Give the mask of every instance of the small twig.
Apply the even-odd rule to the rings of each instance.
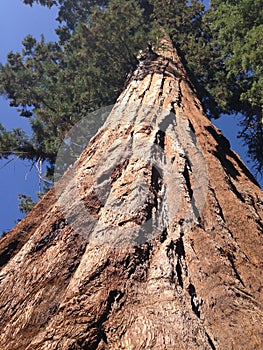
[[[15,160],[15,157],[13,157],[13,158],[7,161],[4,165],[0,167],[0,170],[7,166],[9,163]]]

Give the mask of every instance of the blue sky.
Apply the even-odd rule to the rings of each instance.
[[[1,0],[0,25],[0,62],[5,64],[6,58],[6,54],[10,51],[20,51],[22,41],[26,35],[30,34],[39,39],[43,33],[47,41],[57,40],[54,30],[57,26],[55,19],[57,16],[57,9],[50,10],[44,7],[37,5],[30,7],[23,4],[21,0]],[[25,193],[34,197],[39,188],[37,175],[34,170],[30,171],[30,165],[15,159],[6,166],[7,160],[0,161],[0,232],[9,230],[13,227],[17,219],[23,217],[18,208],[18,193]],[[243,160],[247,163],[246,153],[246,149],[241,145],[241,141],[236,138],[238,128],[236,118],[227,116],[220,119],[214,122],[223,132],[226,137],[230,140],[232,148],[237,151]],[[19,116],[15,109],[8,106],[8,102],[4,98],[0,97],[0,122],[8,129],[19,127],[29,130],[27,121]],[[205,1],[206,5],[209,2]],[[263,180],[260,185],[263,185]]]
[[[0,23],[0,63],[6,63],[6,54],[10,51],[21,51],[22,46],[21,43],[26,35],[31,34],[39,40],[42,33],[43,33],[47,41],[57,40],[54,30],[57,26],[55,19],[57,16],[57,9],[50,10],[38,5],[32,7],[24,5],[21,0],[1,0]],[[11,229],[14,225],[16,220],[22,216],[18,209],[18,193],[24,193],[35,197],[39,187],[36,171],[30,171],[31,165],[15,159],[6,166],[7,160],[0,161],[0,232]],[[2,97],[0,97],[0,122],[8,129],[19,127],[29,130],[26,119],[20,117],[15,108],[10,108],[7,101]]]

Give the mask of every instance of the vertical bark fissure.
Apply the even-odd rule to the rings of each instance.
[[[169,65],[169,61],[167,61],[163,68],[162,77],[159,93],[160,106],[162,106],[163,102],[164,90],[163,91],[164,87],[164,86],[166,79],[166,71]]]
[[[216,348],[213,341],[212,340],[208,333],[206,332],[207,339],[210,346],[212,350],[216,350]]]
[[[140,93],[139,98],[141,102],[142,105],[143,103],[143,101],[147,92],[148,92],[150,87],[152,83],[153,76],[151,74],[150,79],[150,80],[147,87],[141,92]]]
[[[170,274],[169,279],[170,277],[170,283],[173,284],[175,283],[175,266],[174,262],[175,258],[175,244],[173,240],[172,239],[168,245],[166,245],[166,254],[169,261],[170,267]],[[177,274],[177,280],[180,286],[183,288],[183,285],[181,276],[181,272],[179,270],[179,274],[176,270]]]
[[[152,167],[151,184],[151,190],[154,196],[153,202],[153,206],[151,209],[151,213],[153,210],[153,208],[155,208],[157,212],[159,205],[160,193],[163,185],[162,176],[159,169],[158,169],[154,166]],[[151,216],[152,218],[152,213]]]
[[[191,304],[192,310],[197,317],[200,318],[201,314],[200,306],[201,308],[203,301],[201,298],[198,298],[195,287],[192,283],[190,283],[187,288],[189,294],[191,298]]]
[[[173,102],[173,108],[174,110],[176,105],[176,108],[180,108],[182,103],[182,87],[181,89],[182,78],[179,78],[177,82],[177,84],[178,92],[176,101]]]
[[[236,196],[241,202],[245,203],[245,200],[242,195],[238,190],[236,186],[234,184],[230,177],[228,177],[228,181],[227,181],[229,185],[230,189]]]
[[[185,251],[183,239],[184,234],[182,230],[182,227],[180,225],[180,237],[179,237],[175,240],[171,239],[170,243],[166,246],[166,254],[169,261],[170,267],[170,282],[173,284],[178,284],[181,288],[183,291],[184,287],[184,280],[188,275],[188,269],[187,264],[185,258]]]
[[[214,199],[216,205],[215,206],[216,210],[217,209],[216,213],[221,219],[223,223],[225,223],[225,219],[224,215],[223,210],[217,197],[216,194],[215,190],[210,186],[210,187],[209,191],[210,190]]]
[[[114,304],[119,303],[119,301],[123,298],[124,294],[124,293],[118,290],[113,290],[109,292],[107,300],[105,309],[101,315],[100,316],[96,323],[96,326],[99,331],[98,343],[102,340],[107,344],[108,344],[107,335],[104,326],[104,324],[107,320],[110,314]]]
[[[232,268],[234,272],[235,277],[239,280],[243,287],[245,287],[245,285],[236,267],[234,262],[235,258],[233,254],[229,252],[227,253],[227,257]]]
[[[210,191],[214,201],[215,205],[214,204],[215,213],[218,219],[218,221],[224,230],[231,238],[234,242],[235,245],[236,243],[236,241],[232,232],[227,225],[227,224],[223,210],[217,197],[216,191],[211,187],[210,186],[209,191]]]

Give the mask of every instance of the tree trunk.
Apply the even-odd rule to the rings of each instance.
[[[260,309],[262,298],[261,282],[263,211],[263,195],[256,182],[236,153],[230,150],[229,143],[205,116],[200,102],[175,50],[170,42],[165,42],[157,53],[147,52],[119,98],[106,122],[78,159],[57,184],[38,204],[33,211],[0,241],[1,264],[0,307],[1,328],[0,345],[1,350],[46,349],[188,349],[262,349],[262,315]]]

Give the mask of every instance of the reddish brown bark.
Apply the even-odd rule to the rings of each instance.
[[[262,349],[262,262],[263,196],[261,190],[237,154],[230,149],[228,142],[207,118],[174,48],[167,41],[156,57],[142,61],[117,102],[105,125],[89,144],[77,162],[60,181],[57,187],[49,192],[28,216],[0,241],[1,266],[0,305],[1,327],[0,348],[4,350],[43,349],[238,349]]]

